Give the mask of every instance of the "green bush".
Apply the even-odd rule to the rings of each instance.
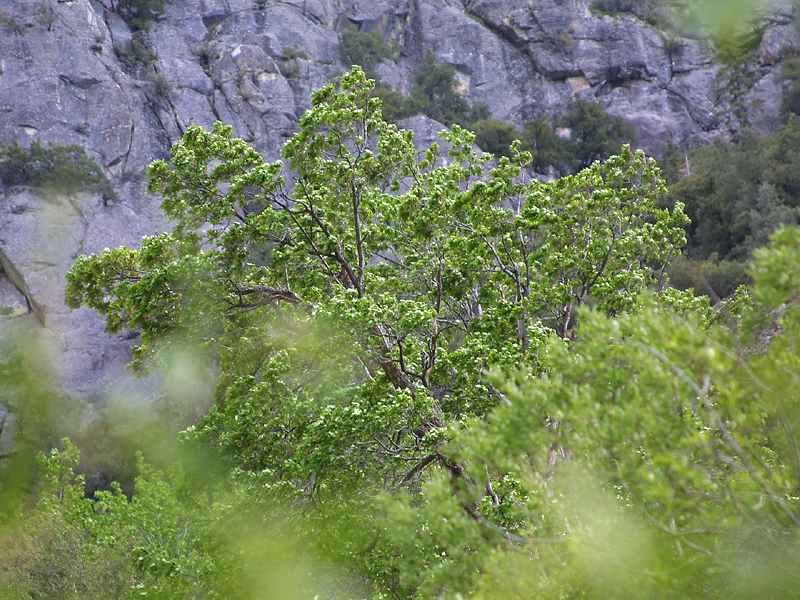
[[[414,99],[406,96],[386,86],[378,85],[374,91],[374,95],[382,100],[383,106],[383,115],[386,120],[390,122],[396,122],[420,113],[420,107],[415,103]]]
[[[42,0],[37,7],[36,14],[37,22],[44,27],[46,27],[48,31],[50,31],[57,18],[56,14],[56,10],[52,0]]]
[[[153,86],[153,90],[156,97],[160,99],[168,99],[172,88],[172,84],[163,73],[157,72],[150,73],[149,79]]]
[[[102,194],[106,201],[114,198],[113,189],[98,164],[88,156],[82,147],[57,145],[45,146],[35,141],[28,149],[17,144],[0,148],[0,181],[6,186],[27,185],[70,194],[82,191],[92,191]]]
[[[712,38],[716,54],[719,60],[729,65],[738,65],[746,61],[753,51],[759,47],[764,33],[764,28],[761,26],[754,25],[741,31],[731,31],[723,30],[712,32]]]
[[[456,91],[456,69],[450,64],[438,64],[429,52],[415,74],[413,87],[410,97],[382,85],[377,85],[372,94],[382,99],[384,116],[388,121],[393,122],[418,114],[423,114],[448,126],[455,124],[472,129],[478,123],[489,119],[488,109],[484,104],[473,105]]]
[[[677,16],[676,10],[681,0],[594,0],[591,5],[591,9],[595,12],[609,15],[630,14],[663,30],[671,30],[675,28]]]
[[[523,136],[525,147],[533,153],[533,165],[536,170],[543,173],[552,167],[557,168],[569,163],[567,146],[564,140],[557,135],[552,123],[549,119],[543,117],[527,122],[524,127]]]
[[[596,160],[601,160],[619,151],[622,145],[633,142],[635,138],[635,131],[631,125],[622,118],[610,115],[598,104],[578,99],[560,122],[560,126],[571,129],[571,136],[568,143],[573,155],[573,168],[578,169],[586,167]]]
[[[308,60],[309,56],[305,51],[300,48],[292,47],[287,47],[283,49],[283,54],[282,58],[286,60],[293,60],[297,59]]]
[[[23,28],[17,20],[7,13],[1,10],[0,11],[0,28],[8,30],[15,34],[19,34],[23,33]]]
[[[395,57],[396,50],[385,42],[382,35],[377,31],[362,31],[351,24],[342,31],[340,42],[340,51],[343,62],[348,66],[355,65],[361,66],[369,76],[374,77],[374,70],[380,62]]]
[[[522,139],[522,135],[513,125],[493,119],[483,119],[473,123],[472,128],[476,135],[476,143],[483,150],[498,156],[510,156],[510,147],[513,141]]]
[[[487,119],[489,115],[486,105],[477,105],[473,106],[460,94],[456,90],[456,68],[449,64],[438,64],[432,54],[428,52],[415,76],[415,81],[412,93],[412,98],[419,107],[420,112],[448,126],[455,124],[467,127],[478,120]]]
[[[117,9],[119,13],[134,30],[145,30],[149,29],[151,22],[163,14],[165,8],[166,0],[119,0],[117,4]]]
[[[785,59],[782,68],[782,77],[788,86],[784,91],[783,102],[783,110],[786,115],[791,114],[800,115],[800,56],[790,56]]]
[[[135,31],[132,37],[130,46],[121,52],[119,56],[125,65],[132,69],[149,66],[153,64],[157,61],[157,56],[148,41],[145,32],[141,31]]]
[[[553,121],[542,118],[529,122],[525,125],[523,137],[526,148],[534,153],[534,167],[543,173],[551,167],[563,174],[574,172],[586,167],[596,160],[602,160],[618,152],[623,145],[633,143],[635,139],[635,129],[622,118],[610,115],[598,104],[578,99],[563,116]],[[560,137],[556,131],[559,127],[569,131],[569,137]]]

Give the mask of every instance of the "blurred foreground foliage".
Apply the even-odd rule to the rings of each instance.
[[[77,259],[68,277],[67,301],[99,311],[111,329],[141,332],[133,366],[144,370],[164,364],[180,348],[190,347],[217,382],[213,407],[180,435],[179,451],[157,467],[139,457],[134,485],[127,495],[119,484],[87,494],[76,447],[69,440],[41,456],[20,518],[9,520],[0,542],[1,598],[580,598],[791,597],[798,590],[800,513],[800,405],[795,391],[800,383],[800,229],[781,227],[748,267],[751,282],[713,309],[707,299],[665,286],[665,268],[685,244],[683,205],[663,209],[666,184],[655,162],[628,148],[577,173],[545,184],[523,176],[533,157],[516,145],[496,163],[473,149],[474,135],[456,125],[420,157],[410,134],[385,121],[371,81],[358,68],[316,93],[280,163],[270,164],[226,126],[188,129],[167,160],[152,163],[149,183],[176,229],[144,240],[139,249],[119,248]]]

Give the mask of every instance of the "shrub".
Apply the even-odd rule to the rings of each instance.
[[[596,160],[601,160],[619,151],[622,145],[633,142],[635,137],[635,131],[631,125],[622,118],[610,115],[598,104],[581,100],[577,100],[562,120],[560,125],[571,130],[569,145],[573,152],[573,169],[584,168]]]
[[[783,99],[783,110],[786,115],[791,114],[800,115],[800,56],[790,56],[785,59],[782,68],[782,79],[786,82],[788,87],[785,89]]]
[[[153,90],[156,97],[162,99],[168,99],[171,92],[172,86],[170,82],[163,73],[157,72],[150,73],[149,79],[153,86]]]
[[[382,100],[383,106],[383,115],[386,120],[390,122],[396,122],[420,113],[420,108],[416,103],[413,98],[407,97],[400,93],[386,86],[378,85],[374,91],[374,95]]]
[[[685,257],[677,257],[671,264],[669,270],[669,279],[672,286],[684,290],[692,289],[701,294],[707,295],[716,301],[730,297],[740,285],[750,282],[747,273],[747,263],[743,261],[727,260],[719,260],[713,257],[707,260],[696,260]]]
[[[423,114],[448,126],[455,124],[470,128],[474,127],[478,122],[489,119],[488,108],[482,104],[473,106],[456,91],[456,70],[451,64],[437,64],[432,54],[428,53],[415,75],[411,96],[406,96],[388,87],[378,84],[372,94],[382,99],[384,119],[393,122],[418,114]]]
[[[145,67],[154,64],[157,60],[157,55],[150,45],[143,31],[136,31],[132,36],[130,46],[120,54],[120,58],[129,68],[134,69],[138,67]]]
[[[79,146],[52,145],[47,147],[35,141],[30,148],[24,148],[17,144],[0,149],[0,182],[7,186],[20,185],[28,185],[70,194],[82,191],[93,191],[101,194],[106,201],[114,198],[113,189],[98,164],[87,155],[84,149]]]
[[[591,9],[596,12],[603,14],[613,15],[622,14],[631,14],[653,25],[668,26],[669,21],[665,17],[665,12],[671,11],[672,6],[665,6],[666,3],[661,0],[595,0],[591,5]]]
[[[513,141],[522,138],[521,134],[513,125],[493,119],[482,119],[473,124],[472,127],[476,135],[476,143],[483,150],[491,153],[497,156],[510,156],[510,146]]]
[[[526,124],[523,137],[526,147],[534,153],[534,168],[543,172],[551,167],[563,174],[577,171],[588,166],[596,160],[602,160],[618,152],[623,145],[633,143],[635,136],[634,128],[622,118],[610,115],[598,104],[578,99],[569,109],[566,114],[552,122],[542,118]],[[569,130],[569,137],[562,137],[557,134],[558,127]]]
[[[361,66],[370,77],[374,77],[374,70],[380,62],[394,57],[396,50],[386,43],[378,31],[365,32],[351,25],[344,29],[341,35],[340,46],[340,51],[343,62],[348,66],[355,65]]]
[[[428,53],[416,74],[412,97],[415,103],[419,106],[419,110],[430,117],[448,126],[455,124],[467,126],[479,120],[489,118],[488,108],[484,105],[473,106],[461,95],[456,90],[456,68],[449,64],[438,64],[432,54]]]
[[[549,119],[542,117],[525,124],[523,136],[525,147],[533,153],[533,165],[536,170],[543,173],[552,167],[558,170],[570,162],[566,142],[557,135],[552,123]]]
[[[52,0],[42,0],[37,8],[36,17],[39,23],[50,31],[56,20],[56,13],[54,5],[52,4]]]
[[[119,13],[134,30],[145,30],[149,29],[151,22],[163,14],[165,7],[166,0],[119,0],[117,4],[117,9]]]
[[[78,524],[68,522],[60,512],[43,512],[34,515],[24,525],[0,538],[0,551],[4,558],[0,567],[0,598],[30,598],[80,600],[84,598],[125,597],[132,581],[131,561],[122,561],[122,556],[110,549],[105,548],[98,552],[86,530]]]
[[[23,33],[23,28],[16,19],[4,11],[0,10],[0,28],[9,30],[15,34],[19,34]]]
[[[286,60],[293,60],[297,59],[308,60],[309,56],[305,51],[299,48],[291,47],[286,47],[283,51],[283,58]]]
[[[712,39],[717,57],[721,61],[730,65],[737,65],[743,63],[760,44],[765,30],[763,26],[754,25],[742,31],[733,31],[721,30],[712,32]]]

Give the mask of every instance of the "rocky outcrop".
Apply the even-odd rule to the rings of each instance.
[[[669,38],[635,14],[603,15],[592,11],[590,0],[320,0],[167,0],[167,10],[147,32],[134,32],[115,9],[113,0],[4,0],[0,12],[0,144],[39,142],[82,145],[107,174],[118,196],[114,203],[95,194],[62,195],[21,188],[0,190],[0,329],[11,317],[34,318],[53,338],[64,388],[83,397],[93,398],[124,376],[131,340],[106,334],[99,319],[89,311],[69,311],[63,303],[64,273],[75,256],[122,244],[134,244],[142,235],[168,227],[160,215],[158,201],[144,192],[143,171],[150,160],[167,155],[169,145],[192,123],[207,125],[222,119],[273,159],[310,101],[310,93],[344,70],[338,47],[340,31],[349,24],[384,35],[398,47],[397,57],[378,66],[382,81],[406,93],[426,52],[457,67],[460,91],[472,101],[485,103],[494,117],[519,124],[533,117],[561,112],[575,96],[592,100],[636,125],[641,146],[656,154],[668,143],[686,145],[732,134],[748,125],[767,132],[778,124],[782,89],[781,64],[788,50],[800,46],[791,1],[782,2],[767,18],[763,41],[749,64],[733,69],[719,64],[709,43],[703,39]],[[428,142],[439,125],[419,116],[405,122]],[[42,18],[41,4],[53,6],[54,19]]]

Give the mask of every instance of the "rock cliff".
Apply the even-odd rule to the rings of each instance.
[[[66,390],[91,400],[128,377],[125,368],[132,336],[109,336],[96,314],[66,309],[63,299],[64,275],[75,256],[137,241],[143,235],[166,228],[156,200],[144,192],[143,171],[149,161],[166,155],[170,144],[191,124],[209,125],[217,119],[233,124],[237,133],[274,158],[308,104],[311,92],[344,70],[339,49],[340,32],[348,25],[379,33],[399,48],[396,58],[379,64],[377,72],[386,84],[408,93],[414,72],[427,52],[457,68],[459,89],[470,101],[485,103],[493,117],[519,125],[528,119],[561,112],[574,96],[594,101],[636,126],[640,146],[656,154],[668,143],[686,146],[733,134],[747,126],[766,132],[778,126],[782,94],[781,61],[800,44],[791,1],[779,2],[764,18],[764,34],[749,63],[733,68],[722,64],[705,38],[673,38],[633,13],[602,15],[586,0],[167,0],[165,12],[144,31],[136,31],[120,14],[114,0],[4,0],[0,5],[0,143],[80,145],[102,168],[115,191],[114,201],[98,193],[59,194],[22,186],[0,187],[0,330],[14,319],[34,319],[57,348],[56,364]],[[427,139],[437,127],[427,119],[415,116],[407,124]]]

